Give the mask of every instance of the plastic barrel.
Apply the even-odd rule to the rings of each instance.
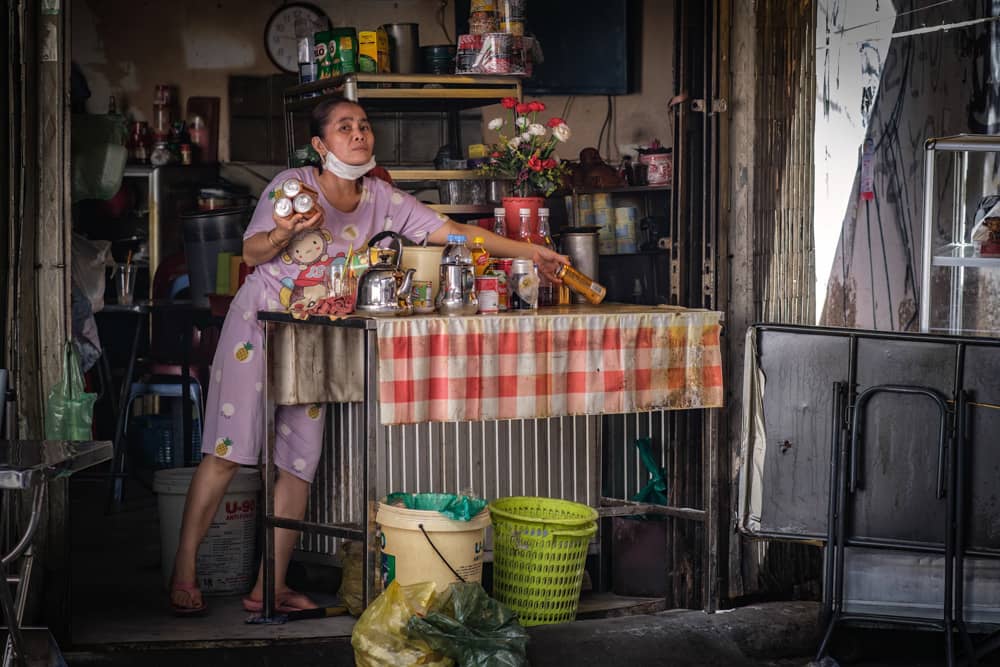
[[[469,521],[459,521],[448,518],[436,511],[415,510],[380,503],[376,518],[380,533],[381,567],[382,582],[384,587],[396,579],[403,586],[428,581],[434,581],[438,591],[445,591],[450,584],[459,581],[456,572],[467,582],[481,582],[486,527],[490,525],[490,511],[485,509]]]
[[[231,482],[197,554],[197,584],[203,593],[220,595],[245,593],[250,590],[256,576],[255,544],[258,495],[261,485],[260,475],[255,468],[241,467]],[[154,473],[154,490],[157,494],[160,526],[161,565],[164,587],[168,587],[179,539],[180,526],[188,489],[197,467],[161,470]]]

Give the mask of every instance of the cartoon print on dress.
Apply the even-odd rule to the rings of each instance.
[[[394,190],[391,196],[391,202],[394,206],[398,206],[402,203],[403,199],[402,193],[397,190]]]
[[[356,240],[360,237],[360,233],[357,227],[353,225],[348,225],[343,229],[341,233],[341,237],[345,240],[352,242]]]
[[[297,236],[289,245],[281,256],[281,260],[286,264],[297,264],[299,272],[295,278],[287,277],[282,280],[282,288],[279,294],[279,300],[285,308],[290,309],[301,303],[304,309],[310,308],[327,294],[326,278],[329,266],[333,261],[327,253],[327,246],[333,239],[329,231],[321,229],[307,231]]]
[[[321,415],[321,409],[319,404],[311,404],[306,408],[307,415],[310,419],[315,420],[319,419]]]
[[[224,417],[228,419],[232,417],[235,413],[235,406],[231,403],[224,403],[221,407],[221,413]]]
[[[227,457],[231,450],[233,444],[231,438],[222,437],[217,440],[215,446],[215,455],[219,457]]]

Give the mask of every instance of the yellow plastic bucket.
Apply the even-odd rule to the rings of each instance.
[[[381,576],[383,588],[395,580],[404,586],[433,580],[439,591],[446,590],[450,584],[462,580],[469,582],[481,582],[486,527],[491,523],[489,510],[485,509],[468,521],[452,520],[435,511],[416,510],[380,503],[375,521],[378,525],[381,556]]]

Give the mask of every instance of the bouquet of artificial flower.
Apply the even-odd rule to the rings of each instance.
[[[501,132],[499,142],[491,147],[488,162],[480,168],[480,173],[486,177],[512,180],[515,193],[520,196],[529,196],[537,193],[547,197],[558,188],[569,168],[553,154],[559,143],[566,142],[571,136],[570,128],[561,118],[551,117],[544,125],[538,122],[538,113],[545,110],[545,104],[537,101],[522,103],[513,98],[503,98],[500,103],[511,112],[510,124],[502,117],[495,118],[488,123],[489,129]]]

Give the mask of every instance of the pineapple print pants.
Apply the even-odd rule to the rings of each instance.
[[[208,391],[203,438],[203,452],[244,465],[257,465],[264,443],[264,394],[263,390],[265,358],[262,352],[263,326],[257,321],[256,312],[241,309],[234,301],[224,323],[212,366]],[[275,416],[276,437],[275,465],[308,482],[312,482],[321,453],[325,406],[311,405],[277,406]]]

